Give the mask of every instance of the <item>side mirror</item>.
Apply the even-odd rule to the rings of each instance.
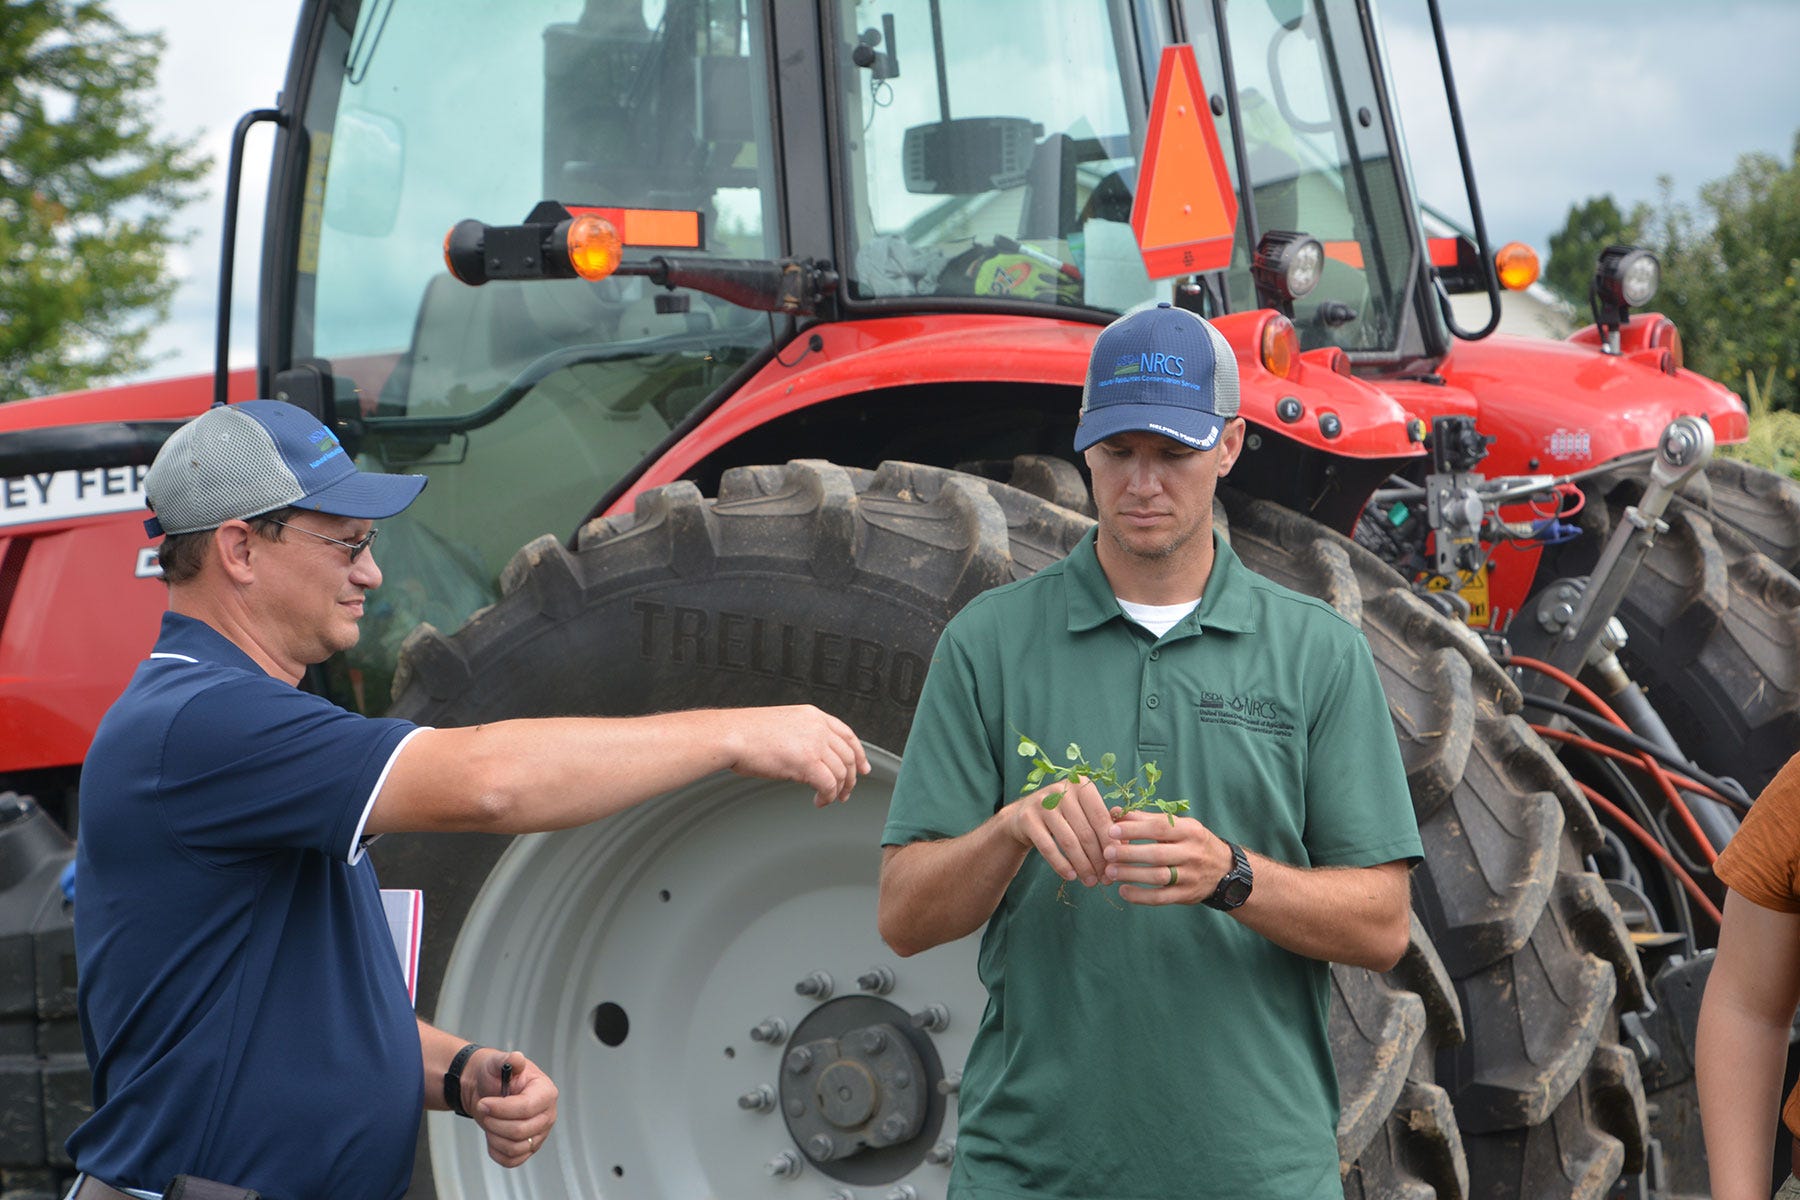
[[[981,117],[954,119],[906,128],[903,144],[904,185],[910,194],[971,195],[1023,185],[1044,126],[1028,119],[1011,117]]]

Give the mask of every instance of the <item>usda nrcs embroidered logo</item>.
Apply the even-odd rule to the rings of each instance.
[[[1143,352],[1121,356],[1115,364],[1112,374],[1113,379],[1157,375],[1180,380],[1184,375],[1185,367],[1183,357],[1159,352]]]
[[[319,451],[319,455],[309,462],[308,467],[315,469],[339,454],[343,453],[341,445],[331,432],[325,426],[321,426],[308,436],[315,450]]]

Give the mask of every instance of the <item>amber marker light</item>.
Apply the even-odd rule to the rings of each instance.
[[[446,234],[443,247],[444,261],[451,275],[466,285],[479,286],[487,282],[486,260],[483,248],[486,228],[481,222],[471,219],[456,222]]]
[[[1537,281],[1540,275],[1540,263],[1536,252],[1528,245],[1516,241],[1505,244],[1495,253],[1495,263],[1501,285],[1508,290],[1521,291]]]
[[[611,221],[589,212],[571,220],[566,236],[568,260],[577,276],[592,281],[604,280],[616,271],[621,261],[622,240]]]
[[[1264,322],[1261,333],[1261,359],[1264,367],[1273,374],[1282,378],[1289,378],[1299,360],[1300,348],[1298,334],[1292,322],[1284,316],[1277,315]]]
[[[1667,352],[1672,369],[1667,372],[1673,374],[1685,365],[1682,338],[1674,322],[1663,317],[1654,327],[1649,339],[1650,346]]]

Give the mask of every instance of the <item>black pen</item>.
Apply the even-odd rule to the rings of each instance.
[[[509,1058],[502,1062],[500,1095],[503,1099],[509,1095],[510,1082],[513,1069]]]

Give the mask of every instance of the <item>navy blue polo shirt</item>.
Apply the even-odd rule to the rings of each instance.
[[[361,835],[368,811],[398,750],[417,727],[406,721],[360,717],[265,673],[249,656],[203,622],[168,613],[155,650],[99,725],[83,774],[75,915],[79,1007],[96,1111],[66,1142],[77,1168],[116,1186],[162,1191],[175,1174],[188,1173],[255,1189],[272,1200],[394,1200],[408,1186],[423,1101],[423,1070],[417,1029]]]

